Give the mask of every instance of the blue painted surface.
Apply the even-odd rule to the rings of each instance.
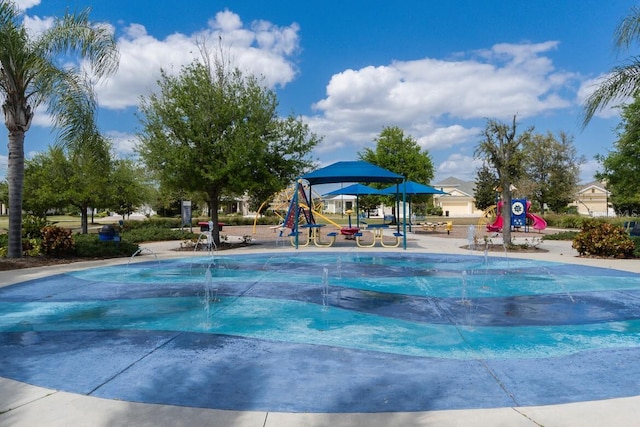
[[[224,409],[300,412],[367,412],[478,408],[552,404],[637,395],[640,351],[640,277],[629,273],[560,264],[513,259],[386,253],[382,255],[328,254],[324,253],[277,254],[191,259],[136,264],[126,267],[93,269],[31,281],[0,289],[0,375],[36,385],[113,399]],[[329,283],[322,283],[325,267]]]

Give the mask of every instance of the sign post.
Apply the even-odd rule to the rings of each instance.
[[[181,213],[182,223],[181,228],[184,228],[185,224],[189,226],[189,230],[192,231],[192,226],[191,222],[192,216],[191,205],[191,201],[189,200],[183,200],[182,202],[181,209]]]

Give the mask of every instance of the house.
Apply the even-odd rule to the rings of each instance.
[[[355,210],[356,206],[356,196],[350,195],[339,195],[323,199],[323,212],[327,213],[336,214],[342,214],[348,210]]]
[[[436,207],[441,207],[445,216],[460,217],[482,217],[483,211],[476,208],[474,195],[475,193],[475,183],[472,181],[466,181],[453,177],[449,177],[439,182],[432,186],[449,194],[443,195],[434,195],[434,203]]]
[[[575,199],[570,205],[577,208],[578,214],[594,217],[611,216],[615,216],[615,211],[613,210],[609,201],[610,192],[605,188],[604,184],[598,181],[595,181],[584,185],[578,189]]]

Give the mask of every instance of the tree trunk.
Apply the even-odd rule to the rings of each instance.
[[[217,190],[213,190],[208,192],[209,199],[208,203],[209,211],[210,218],[213,223],[213,227],[211,231],[213,240],[216,245],[220,245],[220,230],[218,225],[219,221],[219,215],[220,197]]]
[[[504,245],[508,247],[512,245],[511,232],[511,207],[512,197],[510,187],[511,184],[508,182],[503,182],[502,198],[503,204],[501,214],[502,212],[503,224],[503,241]]]
[[[18,130],[15,131],[10,131],[8,137],[8,165],[7,176],[9,191],[9,222],[8,247],[7,258],[22,258],[22,210],[24,179],[24,142],[25,132]]]
[[[88,234],[88,214],[87,209],[89,208],[85,205],[80,207],[81,215],[81,230],[82,228],[81,234]]]

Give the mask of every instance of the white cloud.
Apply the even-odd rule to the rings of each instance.
[[[436,172],[437,178],[435,182],[446,178],[450,176],[454,176],[457,178],[468,181],[474,181],[477,175],[477,171],[482,165],[482,160],[456,153],[451,155],[443,162],[438,166]]]
[[[23,21],[25,27],[29,33],[32,37],[36,37],[43,32],[53,26],[54,21],[54,17],[47,17],[43,18],[36,16],[25,16]]]
[[[456,124],[449,126],[432,129],[429,131],[424,132],[424,136],[418,138],[417,141],[421,147],[430,151],[448,149],[456,145],[471,142],[475,142],[482,129],[476,127],[468,128]],[[420,132],[420,127],[414,128]]]
[[[264,78],[263,83],[270,87],[283,86],[292,81],[298,71],[289,59],[299,48],[298,24],[293,24],[286,27],[278,27],[266,21],[256,21],[245,27],[238,15],[229,11],[224,11],[217,14],[202,31],[191,34],[174,33],[163,39],[159,39],[148,34],[144,26],[134,23],[125,28],[123,35],[117,40],[120,51],[120,65],[117,74],[109,78],[98,89],[98,98],[101,106],[113,109],[120,109],[138,105],[142,95],[147,95],[155,89],[161,67],[170,73],[177,73],[182,66],[200,58],[198,42],[204,40],[211,52],[218,52],[218,42],[222,43],[223,54],[228,56],[232,63],[244,71]]]
[[[591,159],[581,165],[580,170],[580,182],[584,183],[588,183],[594,181],[595,177],[594,178],[595,173],[602,169],[600,164],[596,159]]]
[[[111,131],[106,133],[107,138],[110,140],[113,145],[113,149],[117,152],[120,157],[128,157],[134,154],[134,150],[139,141],[136,135],[134,135],[127,133],[115,131]]]
[[[556,70],[547,53],[558,49],[558,42],[551,41],[543,43],[497,44],[488,50],[472,52],[466,55],[457,55],[455,59],[424,58],[408,61],[395,61],[387,65],[369,66],[357,70],[348,69],[332,76],[326,88],[326,97],[313,105],[317,115],[309,119],[310,126],[316,133],[324,135],[325,139],[317,151],[324,154],[337,150],[371,147],[374,139],[385,126],[398,126],[418,141],[420,145],[430,151],[445,150],[457,145],[475,143],[486,118],[507,120],[516,115],[521,119],[551,114],[574,106],[574,94],[567,94],[578,81],[578,75]],[[466,160],[451,158],[442,166],[443,170],[460,171],[455,165]]]
[[[14,2],[20,10],[25,10],[38,5],[41,3],[41,0],[14,0]]]

